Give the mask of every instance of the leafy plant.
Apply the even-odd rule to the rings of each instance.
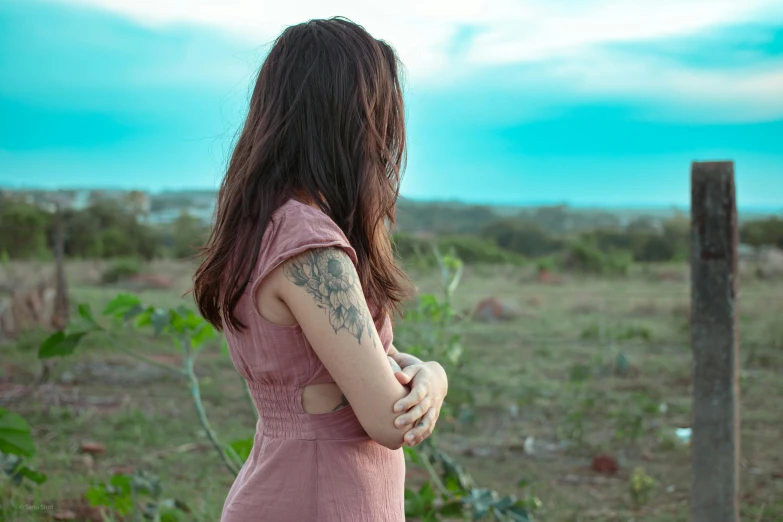
[[[120,294],[104,308],[103,315],[124,325],[138,328],[151,327],[156,335],[168,335],[183,354],[181,367],[155,361],[136,351],[125,348],[110,331],[97,322],[88,304],[79,304],[78,309],[81,322],[65,331],[56,332],[44,341],[39,350],[39,359],[71,355],[86,335],[103,334],[116,349],[132,357],[186,378],[190,388],[192,398],[201,424],[209,439],[229,470],[237,474],[243,462],[232,447],[220,441],[208,421],[201,398],[199,382],[194,371],[195,361],[204,342],[215,336],[214,328],[194,312],[182,306],[166,310],[144,305],[137,296],[130,294]]]
[[[626,440],[632,443],[636,443],[644,433],[646,426],[646,420],[650,416],[658,413],[660,406],[647,395],[643,393],[637,393],[633,395],[631,402],[614,414],[615,426],[615,440]]]
[[[125,520],[129,514],[133,522],[137,521],[141,518],[155,522],[176,522],[184,519],[183,515],[191,511],[186,504],[176,499],[162,498],[162,488],[159,480],[156,475],[142,471],[137,471],[133,475],[121,474],[114,474],[108,482],[95,484],[85,493],[85,497],[92,506],[108,508],[108,520]]]
[[[632,502],[637,508],[642,506],[648,502],[650,497],[657,485],[657,481],[646,473],[646,471],[642,468],[635,468],[629,480],[629,485]]]
[[[46,475],[26,465],[25,459],[35,456],[36,449],[27,422],[19,415],[0,407],[0,468],[4,471],[4,476],[14,484],[20,484],[26,479],[40,485],[46,481]]]
[[[193,371],[196,358],[205,342],[216,335],[212,326],[192,311],[184,307],[165,310],[143,304],[136,295],[120,294],[107,305],[103,312],[103,317],[127,328],[151,328],[155,335],[168,335],[182,352],[182,367],[158,362],[119,343],[111,329],[97,321],[88,305],[78,305],[79,320],[65,331],[57,332],[46,339],[39,348],[39,359],[72,355],[87,335],[103,335],[118,351],[186,378],[202,427],[228,469],[236,474],[252,449],[253,438],[240,439],[227,444],[220,441],[208,421],[201,399],[198,379]],[[476,487],[467,472],[447,455],[437,449],[435,438],[430,436],[419,448],[403,448],[412,464],[424,467],[432,479],[417,491],[405,489],[406,516],[420,517],[424,520],[437,520],[442,516],[471,516],[475,521],[489,515],[498,520],[525,522],[531,520],[531,512],[541,505],[535,496],[520,500],[513,496],[503,496],[492,490]],[[463,353],[451,303],[461,278],[463,265],[453,254],[444,256],[435,248],[434,253],[441,273],[443,300],[425,294],[407,311],[401,337],[405,340],[405,351],[429,359],[436,359],[443,362],[453,379],[449,397],[460,397],[460,384],[470,383],[462,375],[455,380],[463,361]],[[159,500],[160,492],[157,480],[145,475],[116,475],[107,483],[94,486],[88,493],[89,502],[110,508],[118,517],[131,514],[153,520],[170,521],[186,509],[178,501]],[[465,404],[472,395],[466,387],[458,403],[465,412]],[[145,496],[150,498],[142,511],[137,510],[137,500]],[[226,351],[225,340],[221,348]]]
[[[428,439],[418,450],[404,448],[407,456],[411,463],[424,467],[430,474],[431,482],[426,483],[417,491],[407,488],[405,492],[405,509],[406,517],[416,517],[423,521],[438,520],[442,517],[469,517],[474,521],[490,516],[495,520],[503,521],[526,522],[532,521],[531,512],[541,507],[540,499],[532,495],[525,499],[519,499],[512,495],[503,496],[491,489],[477,487],[469,473],[446,454],[435,447],[435,443]]]
[[[473,404],[473,380],[461,371],[465,356],[461,340],[461,335],[452,304],[452,300],[461,280],[463,269],[463,262],[452,253],[443,256],[436,246],[433,251],[441,278],[442,298],[431,294],[423,294],[406,309],[403,320],[395,332],[395,343],[400,350],[425,360],[437,360],[443,365],[450,378],[449,392],[444,409],[445,415],[453,415],[465,406]]]

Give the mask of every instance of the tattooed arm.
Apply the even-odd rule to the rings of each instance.
[[[394,404],[407,395],[407,390],[396,378],[384,351],[363,294],[355,268],[347,254],[340,248],[312,249],[288,260],[270,275],[275,294],[289,309],[316,353],[350,404],[366,432],[377,442],[392,449],[399,448],[403,443],[403,436],[412,426],[395,426]]]

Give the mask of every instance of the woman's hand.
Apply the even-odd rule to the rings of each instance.
[[[405,436],[405,443],[411,446],[418,444],[428,437],[432,432],[439,416],[442,405],[448,390],[448,381],[445,371],[438,362],[429,362],[409,365],[400,371],[396,371],[395,375],[400,383],[411,388],[410,393],[394,405],[395,412],[404,412],[395,419],[395,425],[400,427],[412,424],[419,420],[416,424]]]

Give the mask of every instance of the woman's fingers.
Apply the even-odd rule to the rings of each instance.
[[[394,409],[395,412],[401,412],[409,410],[414,406],[418,404],[426,397],[429,392],[429,384],[427,380],[420,380],[413,383],[412,389],[408,395],[401,399],[395,404]],[[415,420],[418,417],[413,417],[411,421]],[[403,372],[408,369],[407,367]]]
[[[418,444],[430,436],[434,429],[438,415],[438,410],[435,408],[430,408],[422,418],[416,423],[415,427],[406,433],[405,438],[405,443],[411,446]]]
[[[414,406],[422,401],[429,391],[429,383],[415,382],[409,394],[398,401],[394,406],[394,411],[399,412],[405,411],[410,409]],[[421,366],[416,365],[407,367],[400,372],[396,372],[397,380],[404,386],[412,383],[414,378],[421,368]],[[400,373],[403,375],[398,375]]]
[[[400,428],[412,424],[424,415],[431,405],[431,400],[423,400],[398,417],[395,421],[396,427]]]
[[[411,382],[412,378],[409,374],[407,374],[402,371],[396,371],[394,374],[398,381],[403,385],[407,385]]]

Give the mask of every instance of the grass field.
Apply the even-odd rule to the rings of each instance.
[[[517,307],[518,315],[513,321],[489,324],[467,321],[460,324],[466,364],[452,379],[474,379],[475,405],[454,418],[442,417],[437,432],[438,445],[468,469],[479,486],[541,499],[541,507],[533,514],[540,521],[689,521],[689,449],[675,434],[675,429],[689,426],[691,374],[687,324],[689,296],[686,267],[667,268],[665,278],[656,269],[636,270],[630,278],[608,280],[566,276],[560,284],[540,284],[529,267],[467,267],[453,305],[459,310],[470,310],[479,299],[495,296]],[[154,367],[115,353],[99,335],[86,340],[74,356],[57,362],[50,385],[33,386],[41,366],[35,355],[44,334],[29,333],[14,344],[0,348],[0,405],[23,415],[31,425],[39,451],[32,464],[49,476],[45,485],[27,490],[12,488],[1,493],[5,521],[47,520],[56,510],[78,502],[90,484],[105,480],[114,473],[140,469],[158,474],[166,494],[189,504],[193,521],[216,521],[232,478],[201,431],[186,384]],[[742,359],[742,520],[777,522],[783,518],[783,283],[743,278],[740,284]],[[256,418],[249,407],[239,377],[213,341],[198,362],[205,408],[213,426],[224,441],[251,436]],[[74,263],[68,267],[72,305],[85,301],[99,310],[121,290],[96,284],[96,268]],[[165,308],[185,302],[192,266],[170,262],[155,265],[149,270],[175,278],[174,289],[140,292],[143,301]],[[171,344],[150,336],[129,333],[119,341],[163,362],[176,361],[177,351]],[[638,467],[656,481],[645,500],[642,490],[634,503],[630,477]],[[410,269],[420,291],[438,293],[438,281],[433,270]],[[620,466],[616,474],[602,474],[590,469],[594,456],[608,453]],[[78,451],[86,440],[105,445],[105,453],[90,455]],[[427,473],[410,467],[410,483],[420,482]],[[22,505],[42,505],[50,509],[22,509]]]

